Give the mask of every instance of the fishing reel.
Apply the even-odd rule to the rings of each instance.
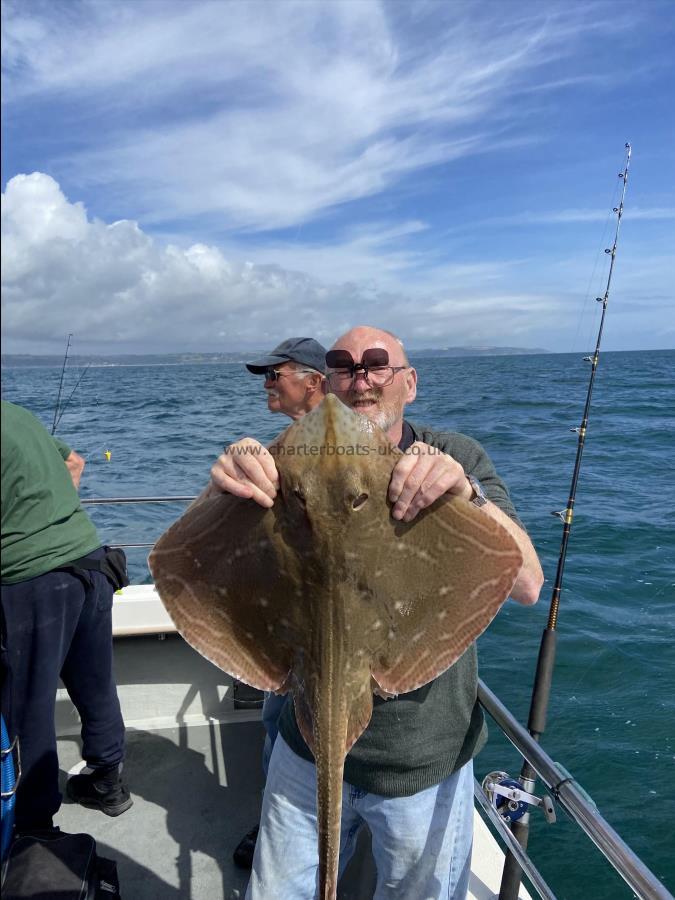
[[[507,772],[495,771],[490,773],[483,779],[482,788],[486,796],[501,818],[510,823],[517,821],[527,812],[529,806],[541,807],[548,823],[552,825],[556,820],[556,815],[551,797],[546,794],[541,798],[527,792],[518,780],[509,776]]]

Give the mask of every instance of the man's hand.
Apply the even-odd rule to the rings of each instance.
[[[73,483],[76,490],[79,490],[79,486],[82,474],[85,467],[85,462],[84,458],[74,451],[71,450],[70,454],[64,461],[65,465],[69,472]]]
[[[472,496],[473,490],[460,464],[452,456],[417,440],[397,463],[392,473],[387,497],[394,504],[391,517],[409,523],[422,510],[429,506],[442,495],[448,493],[460,495],[468,499]]]
[[[212,496],[214,492],[229,493],[242,498],[252,499],[260,505],[267,508],[272,507],[279,484],[278,473],[274,459],[267,449],[257,441],[251,438],[244,438],[227,447],[222,455],[218,457],[211,470],[211,484],[209,492]]]
[[[421,442],[415,442],[398,462],[392,472],[388,496],[393,505],[392,517],[409,523],[423,509],[429,506],[444,493],[459,495],[468,500],[472,497],[473,489],[461,465],[449,455]],[[488,502],[480,509],[505,528],[516,541],[523,556],[523,565],[511,591],[511,597],[518,602],[528,605],[537,601],[544,579],[542,570],[535,550],[526,532],[492,502]]]

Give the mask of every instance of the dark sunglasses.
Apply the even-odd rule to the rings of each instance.
[[[335,371],[329,371],[326,376],[332,389],[338,391],[344,391],[349,388],[357,374],[362,374],[367,384],[376,387],[385,387],[392,383],[396,374],[409,366],[389,366],[389,360],[388,351],[382,348],[369,348],[362,353],[361,363],[355,363],[350,353],[344,350],[330,350],[326,355],[326,362],[327,368]]]
[[[369,348],[363,352],[361,362],[356,364],[351,354],[345,350],[332,350],[327,352],[326,357],[326,364],[328,368],[335,369],[339,369],[346,368],[351,370],[353,375],[357,370],[361,371],[376,367],[389,366],[389,359],[388,350],[381,348]]]

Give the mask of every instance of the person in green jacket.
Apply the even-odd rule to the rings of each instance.
[[[357,831],[365,821],[370,828],[377,875],[376,897],[464,899],[468,890],[473,830],[473,758],[485,742],[485,727],[477,696],[477,657],[474,643],[454,665],[427,685],[389,700],[374,696],[372,719],[345,759],[340,852],[341,873],[354,849]],[[417,377],[400,340],[389,332],[361,325],[343,335],[326,355],[328,387],[345,405],[379,425],[404,454],[393,469],[389,490],[393,518],[408,522],[445,493],[463,496],[508,530],[517,542],[525,560],[510,596],[522,604],[535,604],[544,578],[537,555],[513,507],[506,488],[482,447],[470,437],[418,427],[403,418],[404,408],[416,398]],[[246,900],[265,900],[272,884],[276,900],[309,900],[315,896],[318,863],[316,821],[316,768],[296,723],[293,704],[285,704],[268,772],[259,833]],[[265,507],[272,507],[279,481],[273,456],[249,437],[241,445],[260,448],[242,457],[236,446],[213,466],[208,492],[221,491],[252,499]]]
[[[92,772],[70,778],[66,789],[72,800],[117,816],[132,806],[132,800],[121,778],[125,731],[112,670],[112,584],[105,564],[108,554],[101,544],[94,526],[83,509],[76,489],[85,461],[65,444],[53,438],[36,417],[22,407],[2,400],[2,496],[1,535],[3,710],[10,734],[19,738],[22,772],[16,795],[15,826],[19,834],[51,829],[60,804],[54,712],[58,680],[60,676],[82,719],[83,756]]]

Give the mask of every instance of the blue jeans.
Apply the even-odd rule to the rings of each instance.
[[[278,719],[289,695],[279,695],[272,692],[265,692],[265,696],[262,709],[262,721],[265,728],[266,734],[263,752],[262,766],[266,777],[273,748],[278,732]]]
[[[390,798],[368,793],[343,783],[339,871],[341,875],[354,851],[358,829],[366,821],[372,834],[372,849],[377,871],[377,886],[373,900],[465,900],[469,881],[473,831],[473,766],[471,761],[441,783],[408,797]],[[246,900],[313,900],[318,894],[318,853],[316,819],[316,772],[314,764],[297,756],[279,736],[275,743],[267,777],[260,828]]]

